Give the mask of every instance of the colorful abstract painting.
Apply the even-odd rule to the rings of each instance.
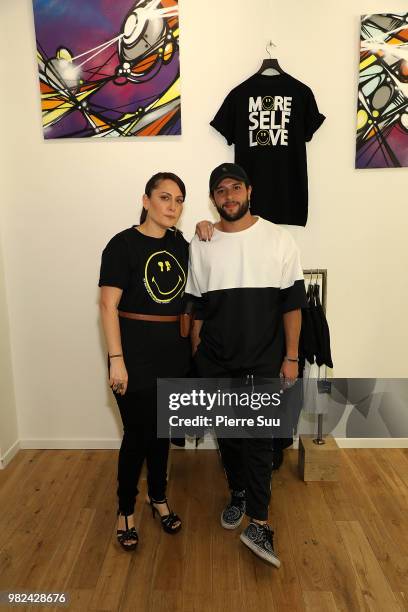
[[[365,14],[361,19],[360,73],[359,78],[357,124],[356,168],[408,167],[408,13]]]
[[[67,138],[177,135],[181,133],[178,3],[174,0],[33,0],[44,137],[48,139]]]

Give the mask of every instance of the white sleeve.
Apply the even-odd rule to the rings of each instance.
[[[295,282],[304,278],[302,266],[301,265],[299,248],[298,247],[291,236],[289,235],[287,244],[284,255],[281,279],[280,289],[286,289],[293,286]]]
[[[281,306],[283,313],[298,309],[307,307],[307,302],[305,288],[303,271],[300,260],[300,254],[299,249],[291,235],[287,235],[288,238],[284,254],[280,288]]]
[[[199,280],[195,272],[194,266],[194,262],[196,258],[194,251],[195,251],[194,244],[194,239],[190,244],[189,251],[189,257],[188,274],[186,286],[185,293],[195,297],[201,298],[202,296]]]

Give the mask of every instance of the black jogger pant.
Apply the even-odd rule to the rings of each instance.
[[[133,514],[135,501],[138,490],[137,486],[144,460],[146,459],[147,467],[147,475],[148,493],[151,498],[158,501],[164,500],[166,496],[167,472],[167,464],[169,449],[169,439],[157,439],[156,392],[156,387],[126,393],[122,396],[115,394],[122,420],[124,433],[119,453],[118,470],[118,486],[119,510],[124,514]]]
[[[273,461],[273,440],[267,438],[259,439],[249,438],[245,439],[237,438],[218,438],[218,444],[228,483],[231,490],[246,491],[246,514],[251,518],[259,520],[268,520],[268,510],[271,494],[271,481]]]
[[[246,514],[251,518],[259,520],[268,520],[268,510],[271,494],[271,483],[273,463],[273,438],[249,438],[245,439],[239,438],[217,438],[219,448],[229,487],[233,490],[246,491]],[[244,386],[247,381],[248,375],[252,375],[269,378],[279,378],[279,370],[272,369],[260,371],[227,371],[223,370],[209,359],[202,351],[198,350],[196,354],[194,363],[199,376],[207,378],[230,378],[232,386]]]

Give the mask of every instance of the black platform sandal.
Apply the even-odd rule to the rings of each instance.
[[[174,534],[180,531],[182,526],[180,517],[178,515],[171,511],[168,505],[167,498],[162,501],[157,501],[150,498],[150,505],[152,509],[152,515],[154,519],[157,511],[160,518],[162,527],[165,532],[170,534]],[[154,504],[166,504],[169,511],[169,514],[161,516],[158,510]],[[180,525],[175,525],[178,521]]]
[[[138,535],[134,526],[129,529],[128,520],[128,515],[123,515],[118,509],[117,516],[121,515],[125,517],[125,522],[126,530],[117,529],[117,540],[124,550],[131,551],[135,550],[137,546],[138,542]],[[125,543],[133,540],[137,541],[130,543]]]

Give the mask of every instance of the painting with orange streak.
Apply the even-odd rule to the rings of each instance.
[[[45,139],[157,136],[181,134],[181,120],[178,4],[177,0],[86,0],[65,0],[59,3],[46,0],[33,0],[43,131]]]

